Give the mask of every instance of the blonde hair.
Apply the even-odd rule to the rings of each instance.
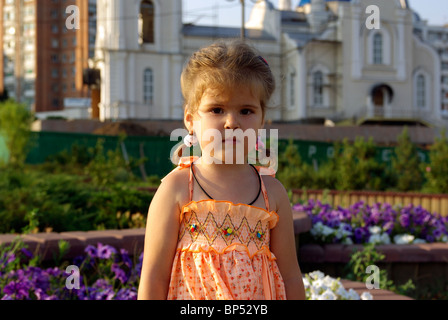
[[[275,79],[269,66],[265,59],[261,57],[257,50],[246,42],[239,39],[232,39],[230,40],[220,40],[208,46],[202,48],[192,54],[183,69],[181,76],[181,88],[184,99],[184,110],[192,113],[196,112],[204,93],[208,89],[216,89],[224,91],[230,91],[236,86],[244,85],[250,87],[253,93],[260,97],[260,104],[262,109],[263,119],[266,112],[267,104],[275,89]],[[182,143],[176,150],[171,158],[172,162],[176,164],[184,152],[184,146]]]
[[[211,89],[230,90],[236,86],[243,84],[251,86],[254,91],[259,94],[262,110],[264,115],[267,103],[275,89],[275,80],[270,68],[267,63],[253,47],[246,42],[234,39],[235,40],[221,40],[199,50],[191,55],[183,70],[181,77],[181,87],[184,100],[184,107],[188,107],[190,111],[194,112],[194,108],[198,106],[205,90],[209,88]]]

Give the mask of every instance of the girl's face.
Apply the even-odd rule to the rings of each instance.
[[[188,110],[185,115],[185,123],[189,131],[194,131],[198,138],[202,153],[202,158],[213,163],[246,163],[248,154],[255,146],[258,134],[258,130],[262,128],[264,123],[264,118],[260,100],[248,86],[236,86],[231,90],[224,91],[215,89],[206,89],[197,108],[192,108],[197,111],[191,114]]]

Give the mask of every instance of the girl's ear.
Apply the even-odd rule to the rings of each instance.
[[[188,105],[185,106],[184,119],[184,123],[186,127],[189,132],[189,133],[193,133],[193,115],[189,110]]]

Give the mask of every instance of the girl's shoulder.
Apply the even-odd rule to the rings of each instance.
[[[172,172],[171,172],[163,178],[158,188],[157,192],[167,196],[172,200],[176,201],[180,208],[183,203],[188,202],[189,188],[188,184],[189,178],[189,170],[177,170]]]
[[[272,176],[268,175],[262,175],[263,182],[265,186],[268,195],[269,203],[271,204],[271,208],[276,211],[279,207],[279,203],[280,203],[285,200],[285,195],[288,199],[288,195],[286,190],[282,183],[279,180]],[[273,204],[274,206],[273,208],[272,206]]]

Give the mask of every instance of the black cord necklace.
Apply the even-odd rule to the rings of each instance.
[[[247,205],[252,205],[258,198],[261,192],[261,179],[257,169],[251,164],[249,164],[255,171],[257,175],[259,183],[259,190],[257,195],[254,200],[250,203]],[[199,182],[196,177],[193,168],[193,162],[190,167],[190,169],[196,182],[201,189],[210,199],[214,200],[214,198],[209,195],[204,189]]]

